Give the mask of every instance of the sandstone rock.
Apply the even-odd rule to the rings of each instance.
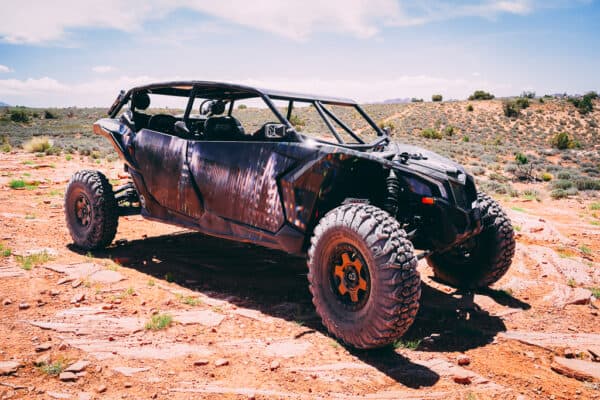
[[[209,360],[205,359],[201,359],[194,361],[194,366],[202,366],[207,365],[209,364]]]
[[[574,289],[570,296],[565,303],[567,305],[583,305],[590,304],[592,295],[592,293],[590,290],[578,287]]]
[[[598,346],[589,346],[587,349],[587,350],[590,354],[592,357],[593,361],[600,361],[600,345]]]
[[[63,277],[57,281],[57,285],[61,285],[69,282],[73,280],[72,278],[68,277]]]
[[[115,367],[114,366],[113,371],[123,374],[124,376],[131,377],[135,374],[137,373],[144,372],[150,370],[150,368],[148,367],[138,368],[123,366],[119,366],[121,367]]]
[[[35,347],[35,351],[38,352],[43,352],[48,350],[52,347],[51,344],[47,343],[43,343]]]
[[[81,392],[79,395],[78,400],[91,400],[93,399],[93,395],[91,393],[85,392]]]
[[[270,366],[270,370],[273,371],[279,368],[280,367],[280,363],[279,362],[275,360],[276,361],[271,362]]]
[[[78,293],[80,294],[76,294],[71,300],[71,303],[74,304],[78,303],[84,300],[85,298],[85,294],[83,293]]]
[[[59,290],[53,289],[50,291],[50,295],[54,297],[59,295],[61,292]]]
[[[105,284],[113,284],[125,279],[123,275],[118,272],[110,270],[101,270],[96,272],[95,272],[89,276],[89,279],[94,282]]]
[[[43,354],[36,358],[35,362],[34,360],[34,365],[39,367],[50,363],[51,359],[50,355],[48,354]]]
[[[8,306],[8,305],[12,304],[12,301],[8,298],[7,298],[3,300],[3,304],[4,306]]]
[[[77,376],[72,372],[62,372],[59,376],[59,380],[63,381],[64,382],[75,381],[77,380]]]
[[[25,310],[31,307],[30,306],[27,302],[21,302],[19,305],[19,309],[21,310]]]
[[[220,367],[229,365],[229,361],[227,359],[221,358],[222,359],[218,359],[215,361],[215,365],[216,367]]]
[[[225,317],[225,316],[219,313],[214,312],[210,310],[192,310],[188,311],[174,312],[172,314],[174,319],[178,322],[184,325],[196,324],[200,324],[209,327],[215,327],[221,324]]]
[[[49,391],[45,393],[51,398],[56,399],[70,399],[71,397],[71,395],[67,393],[57,392],[53,392]]]
[[[600,382],[600,364],[593,362],[574,359],[569,359],[561,357],[555,357],[551,365],[551,369],[560,374],[582,381],[593,381]]]
[[[77,279],[73,281],[71,285],[73,288],[77,288],[78,287],[83,283],[81,279]]]
[[[107,388],[106,385],[98,385],[100,386],[96,387],[96,392],[98,393],[102,393],[106,392]]]
[[[9,375],[15,373],[21,365],[21,362],[17,361],[0,361],[0,376],[7,375]]]
[[[90,362],[86,361],[78,361],[68,366],[65,370],[67,372],[73,372],[75,373],[80,372],[84,370],[89,366]]]
[[[452,376],[453,381],[459,384],[467,385],[471,384],[471,376],[462,373],[458,373]]]
[[[464,366],[469,365],[471,360],[470,359],[467,355],[459,355],[457,358],[457,364],[461,366]]]

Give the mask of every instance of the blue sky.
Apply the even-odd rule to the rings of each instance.
[[[446,98],[464,99],[476,89],[488,90],[499,96],[515,95],[527,89],[541,94],[562,92],[577,93],[600,89],[600,1],[526,0],[449,1],[433,0],[290,0],[286,1],[270,0],[166,0],[42,1],[22,0],[4,5],[0,23],[0,101],[31,106],[108,106],[119,90],[147,82],[180,79],[221,80],[273,88],[352,97],[364,102],[395,98],[420,97],[430,100],[432,93],[441,93]]]

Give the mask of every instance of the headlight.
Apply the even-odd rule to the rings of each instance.
[[[412,177],[405,177],[405,180],[410,191],[421,196],[425,196],[430,197],[433,195],[431,188],[426,182],[416,178]]]

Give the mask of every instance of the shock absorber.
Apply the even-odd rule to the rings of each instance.
[[[387,190],[383,208],[395,218],[396,218],[399,210],[399,205],[401,190],[401,185],[400,180],[396,173],[393,169],[390,169],[390,173],[386,179],[386,186]]]

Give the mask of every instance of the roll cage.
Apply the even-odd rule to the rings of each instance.
[[[108,111],[110,117],[114,119],[124,105],[130,102],[129,111],[133,107],[130,101],[136,93],[146,93],[164,95],[188,97],[188,102],[183,117],[183,122],[187,123],[189,121],[195,98],[201,98],[224,101],[228,103],[227,115],[231,116],[236,101],[256,98],[260,98],[279,120],[286,127],[291,139],[300,142],[310,140],[358,150],[367,150],[381,145],[390,140],[387,131],[380,128],[356,102],[350,99],[270,90],[226,83],[199,81],[182,81],[151,84],[134,88],[126,92],[122,90]],[[295,102],[312,105],[337,142],[331,142],[323,139],[309,138],[298,132],[290,122]],[[368,144],[332,111],[326,106],[344,106],[353,107],[359,114],[377,134],[378,138]],[[337,132],[332,121],[341,127],[344,131],[358,143],[346,143],[341,135]],[[288,101],[287,111],[284,116],[274,104],[273,100]]]

